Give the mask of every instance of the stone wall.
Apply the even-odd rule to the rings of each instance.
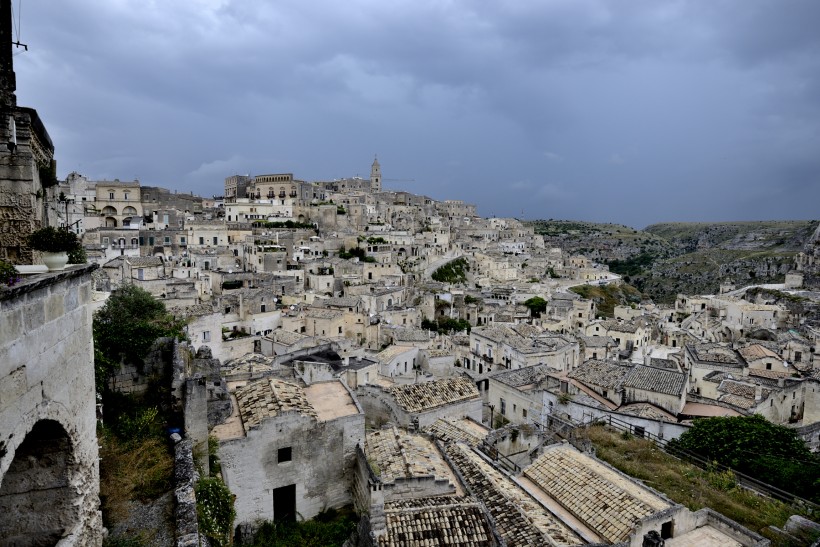
[[[313,418],[294,412],[286,412],[274,418],[267,418],[257,427],[250,430],[246,437],[221,442],[218,451],[226,484],[236,496],[237,523],[276,519],[273,506],[275,489],[295,485],[295,509],[299,520],[312,518],[327,508],[339,508],[352,502],[353,474],[356,456],[356,446],[364,443],[364,414],[356,414],[324,422],[316,422]],[[277,461],[281,448],[290,448],[289,461]]]
[[[60,540],[60,545],[99,546],[102,541],[102,523],[99,508],[99,478],[91,313],[91,271],[97,266],[75,266],[59,273],[38,275],[0,293],[0,539],[0,545],[50,543]]]

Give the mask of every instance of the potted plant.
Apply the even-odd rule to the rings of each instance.
[[[43,252],[43,261],[50,271],[56,271],[63,270],[68,261],[68,253],[76,250],[79,246],[79,242],[76,235],[72,232],[65,229],[59,229],[52,227],[45,227],[31,233],[28,239],[29,245],[32,249]]]

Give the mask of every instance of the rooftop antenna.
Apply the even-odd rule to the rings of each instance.
[[[12,15],[12,23],[14,27],[16,38],[11,44],[17,47],[23,47],[24,51],[28,51],[28,45],[20,42],[21,16],[21,4],[22,0],[18,0],[17,16],[17,20],[15,24],[13,13],[13,5],[11,5]]]

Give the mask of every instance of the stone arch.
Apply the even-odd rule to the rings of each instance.
[[[116,228],[117,226],[117,220],[113,217],[106,217],[105,220],[105,227],[108,228]]]
[[[137,209],[132,206],[126,206],[123,210],[122,214],[125,215],[132,216],[136,216],[137,214]]]
[[[116,208],[112,206],[108,206],[104,207],[102,211],[102,214],[106,216],[116,216],[118,213]]]
[[[14,452],[14,457],[0,482],[0,536],[2,545],[53,545],[75,529],[81,518],[79,513],[81,496],[74,483],[78,470],[73,444],[67,432],[59,422],[49,419],[42,419],[35,424]]]

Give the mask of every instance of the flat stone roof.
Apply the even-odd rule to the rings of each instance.
[[[335,381],[321,382],[312,384],[304,388],[305,395],[315,411],[318,419],[321,422],[327,421],[351,415],[358,414],[359,410],[354,401],[350,393],[340,381],[334,380]]]
[[[712,526],[706,525],[676,537],[665,539],[664,547],[688,547],[692,546],[703,547],[742,547],[742,544]]]

